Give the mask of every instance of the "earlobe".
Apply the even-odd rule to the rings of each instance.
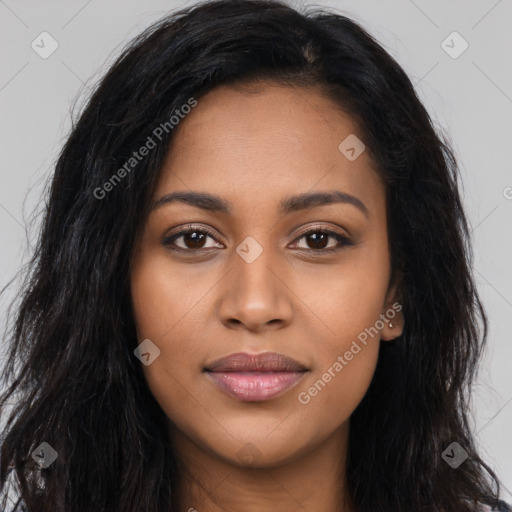
[[[401,336],[403,332],[404,320],[401,310],[401,305],[394,303],[391,309],[393,313],[393,319],[390,319],[388,314],[389,310],[383,315],[386,320],[384,326],[381,331],[381,340],[386,341],[391,341]],[[395,306],[396,304],[400,309],[396,309]]]
[[[390,341],[394,340],[402,335],[404,326],[404,316],[402,311],[403,307],[398,301],[388,300],[386,304],[386,309],[381,315],[384,324],[381,330],[381,340],[386,341]],[[395,295],[393,292],[392,296],[394,299]]]
[[[386,295],[385,310],[381,315],[384,325],[381,331],[381,340],[386,341],[391,341],[397,339],[402,335],[404,326],[404,317],[402,311],[403,308],[401,304],[397,299],[400,295],[399,291],[401,283],[402,283],[403,275],[400,271],[395,271]]]
[[[394,340],[399,337],[400,337],[403,331],[399,326],[394,324],[395,323],[391,323],[386,326],[385,326],[381,332],[381,340],[386,341],[390,341]]]

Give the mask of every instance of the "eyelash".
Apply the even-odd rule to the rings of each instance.
[[[324,227],[316,227],[312,226],[309,230],[302,233],[293,241],[296,242],[309,235],[314,234],[323,234],[328,235],[336,239],[339,244],[338,246],[325,249],[307,249],[301,248],[300,251],[310,251],[318,254],[319,253],[328,254],[339,251],[344,247],[354,245],[354,243],[348,236],[329,230]],[[165,247],[171,248],[171,250],[190,253],[204,251],[212,248],[202,249],[188,249],[172,247],[175,241],[182,235],[194,232],[198,233],[205,234],[216,240],[215,234],[207,228],[189,225],[183,229],[169,236],[166,236],[162,241],[162,245]]]

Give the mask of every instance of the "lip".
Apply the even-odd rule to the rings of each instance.
[[[266,352],[258,354],[235,353],[220,359],[216,360],[205,367],[205,371],[216,372],[298,372],[308,370],[307,367],[295,360],[283,354],[272,352]]]
[[[268,352],[254,355],[244,353],[237,353],[217,360],[205,367],[204,371],[209,379],[223,391],[233,397],[243,401],[266,401],[281,395],[297,384],[309,370],[304,365],[285,355],[272,352]]]

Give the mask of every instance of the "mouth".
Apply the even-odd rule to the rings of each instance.
[[[243,353],[237,353],[215,361],[202,370],[206,375],[220,390],[241,401],[266,401],[280,396],[297,384],[309,370],[302,364],[282,354],[268,352],[262,354],[254,355]]]

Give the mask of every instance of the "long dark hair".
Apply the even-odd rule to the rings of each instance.
[[[358,512],[460,512],[473,510],[477,501],[495,505],[499,494],[498,478],[477,454],[467,417],[470,390],[487,333],[487,321],[471,272],[470,233],[459,195],[457,163],[446,139],[438,133],[403,69],[362,27],[343,15],[317,8],[301,13],[275,0],[217,0],[175,12],[148,28],[128,45],[103,78],[83,110],[59,156],[51,183],[41,232],[7,336],[10,348],[1,407],[15,396],[17,405],[9,416],[1,447],[0,482],[3,490],[15,476],[20,510],[48,512],[116,511],[159,512],[176,509],[180,467],[169,440],[166,417],[149,390],[138,359],[132,353],[137,344],[129,288],[130,262],[172,134],[169,116],[220,84],[269,80],[280,84],[316,87],[354,117],[385,182],[393,275],[405,319],[404,334],[393,343],[383,343],[371,387],[351,418],[347,474],[349,490]],[[135,168],[120,175],[119,170],[162,124],[161,140]],[[442,452],[455,441],[470,455],[456,470],[443,461]],[[30,454],[45,441],[59,454],[55,462],[42,470]]]

